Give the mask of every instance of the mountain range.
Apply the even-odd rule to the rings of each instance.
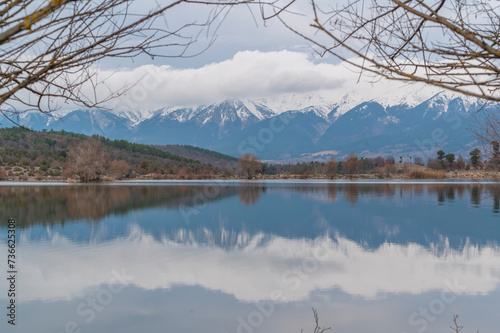
[[[496,108],[496,104],[483,102],[477,99],[443,91],[421,102],[399,98],[392,102],[344,98],[337,102],[312,97],[289,103],[285,100],[227,100],[209,105],[185,107],[168,107],[150,112],[128,111],[117,112],[102,110],[74,110],[49,114],[30,112],[20,114],[18,120],[21,125],[37,130],[62,130],[89,135],[97,134],[113,139],[124,139],[138,143],[160,145],[174,144],[191,145],[216,151],[233,156],[239,156],[247,152],[254,153],[262,159],[272,161],[303,161],[333,157],[342,158],[353,152],[364,157],[379,155],[434,157],[438,150],[466,155],[477,144],[470,130],[477,120],[477,115]],[[10,127],[10,123],[4,120],[0,127]]]

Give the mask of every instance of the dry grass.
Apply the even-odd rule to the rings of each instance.
[[[441,170],[424,169],[420,168],[420,169],[409,170],[406,174],[410,179],[441,179],[446,178],[446,176],[445,171]]]
[[[100,181],[107,182],[112,182],[116,181],[116,179],[110,176],[105,176],[107,175],[100,177]]]

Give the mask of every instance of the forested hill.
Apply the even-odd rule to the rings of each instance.
[[[36,131],[15,127],[0,129],[0,166],[11,176],[64,176],[64,170],[68,167],[70,149],[80,142],[89,138],[88,136],[64,131]],[[216,168],[210,164],[201,162],[195,159],[184,157],[146,145],[133,143],[123,140],[112,140],[98,136],[91,137],[99,140],[103,145],[111,161],[123,161],[129,166],[131,171],[138,174],[155,173],[160,174],[195,173],[216,173]]]
[[[158,149],[187,158],[198,160],[203,163],[207,163],[212,165],[220,169],[233,169],[237,168],[238,163],[238,159],[235,157],[223,154],[218,152],[189,145],[153,145],[152,147],[158,148]]]

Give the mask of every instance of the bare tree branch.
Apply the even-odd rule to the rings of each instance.
[[[316,49],[319,55],[331,54],[357,68],[363,73],[398,81],[420,82],[491,101],[500,101],[500,3],[496,1],[476,0],[373,0],[367,1],[359,0],[349,1],[344,5],[334,8],[324,4],[318,5],[316,1],[312,0],[311,7],[313,15],[311,25],[315,33],[309,33],[297,26],[287,22],[283,15],[278,15],[279,19],[291,30],[311,43]]]
[[[35,110],[46,113],[54,111],[57,107],[57,102],[71,103],[90,108],[98,106],[126,91],[127,87],[122,90],[109,92],[108,96],[99,98],[97,92],[107,88],[104,80],[97,75],[97,64],[102,60],[108,58],[132,58],[142,54],[154,57],[189,57],[188,50],[202,32],[215,33],[209,29],[212,24],[220,22],[231,6],[254,4],[261,6],[266,5],[263,1],[243,0],[158,0],[157,5],[151,8],[139,8],[140,1],[128,0],[96,0],[92,1],[72,0],[13,0],[0,2],[0,113],[13,121],[13,117],[24,111]],[[168,11],[182,6],[202,6],[206,8],[206,20],[202,22],[186,22],[175,28],[159,19],[165,17]],[[84,85],[88,85],[94,89],[91,93],[85,93]]]

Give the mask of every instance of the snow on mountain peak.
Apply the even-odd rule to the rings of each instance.
[[[327,97],[320,95],[312,95],[290,94],[282,95],[272,98],[257,99],[253,102],[258,104],[263,105],[275,112],[276,114],[280,114],[284,112],[291,111],[297,111],[304,110],[308,108],[313,107],[325,114],[328,114],[332,109],[333,102]]]
[[[283,94],[278,96],[259,99],[227,100],[210,105],[184,106],[167,106],[162,109],[154,111],[140,111],[136,110],[113,112],[118,116],[130,119],[131,125],[135,126],[145,120],[159,114],[180,122],[185,122],[194,119],[204,124],[208,122],[218,121],[222,122],[237,118],[244,123],[252,119],[263,120],[288,111],[310,112],[312,111],[322,118],[333,120],[344,114],[364,102],[376,102],[386,109],[393,106],[406,105],[411,108],[429,100],[429,107],[441,107],[440,114],[446,111],[448,103],[459,96],[466,108],[479,103],[477,98],[465,96],[456,92],[444,91],[435,87],[416,84],[408,84],[395,90],[392,83],[382,83],[374,84],[371,89],[362,90],[358,89],[346,91],[341,95],[337,92],[325,92],[313,95],[301,94]],[[221,114],[215,117],[215,113]]]
[[[131,126],[133,127],[137,125],[143,121],[148,119],[154,116],[155,115],[155,111],[138,111],[131,110],[127,111],[123,111],[115,112],[116,115],[120,117],[129,119],[131,122]]]
[[[471,96],[464,95],[453,91],[443,90],[431,97],[429,100],[430,105],[438,104],[439,103],[443,104],[447,104],[454,99],[459,98],[466,108],[467,109],[472,105],[478,104],[480,102],[479,98]]]
[[[260,121],[269,117],[269,114],[265,115],[258,109],[262,110],[266,109],[268,110],[266,106],[253,101],[247,100],[243,100],[242,103],[250,113],[257,117]],[[273,112],[270,110],[269,110],[269,111]]]

